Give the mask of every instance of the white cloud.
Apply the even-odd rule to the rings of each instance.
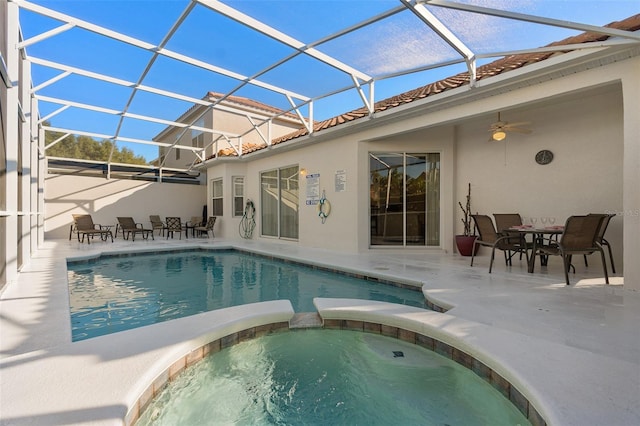
[[[350,52],[343,51],[337,56],[349,58],[347,62],[369,74],[378,75],[396,72],[430,64],[435,64],[460,57],[458,53],[413,14],[407,11],[349,36],[349,42],[342,47]],[[430,11],[473,51],[486,51],[507,50],[515,26],[524,24],[509,20],[473,13],[464,12],[450,9],[431,7]],[[467,3],[485,7],[507,10],[513,10],[513,2],[502,0],[480,0]],[[525,13],[536,2],[520,0],[517,4],[519,12]],[[532,37],[532,47],[538,47]]]

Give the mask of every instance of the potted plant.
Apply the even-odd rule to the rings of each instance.
[[[475,228],[472,228],[471,219],[471,186],[469,182],[468,187],[468,192],[466,198],[466,204],[464,205],[460,202],[458,203],[463,213],[463,217],[461,220],[464,226],[464,230],[463,234],[455,236],[458,253],[464,256],[471,256],[474,247],[474,243],[477,237],[475,234]],[[476,252],[477,252],[479,246],[475,246]]]

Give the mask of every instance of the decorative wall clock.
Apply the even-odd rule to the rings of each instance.
[[[543,165],[549,164],[553,159],[554,157],[553,153],[549,150],[544,149],[538,152],[535,156],[535,160],[538,164]]]

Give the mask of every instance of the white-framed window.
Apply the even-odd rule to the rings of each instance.
[[[244,177],[236,176],[232,178],[232,185],[233,207],[233,217],[243,216],[244,212]]]
[[[299,180],[298,165],[262,172],[260,176],[261,180],[261,231],[263,236],[269,236],[281,238],[298,239],[299,215]]]
[[[211,180],[212,196],[212,209],[211,216],[223,216],[223,178],[218,178]]]

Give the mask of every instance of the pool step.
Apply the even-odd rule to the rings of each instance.
[[[309,312],[305,313],[298,313],[294,315],[289,324],[290,329],[303,328],[321,328],[323,324],[320,315],[316,312]]]

